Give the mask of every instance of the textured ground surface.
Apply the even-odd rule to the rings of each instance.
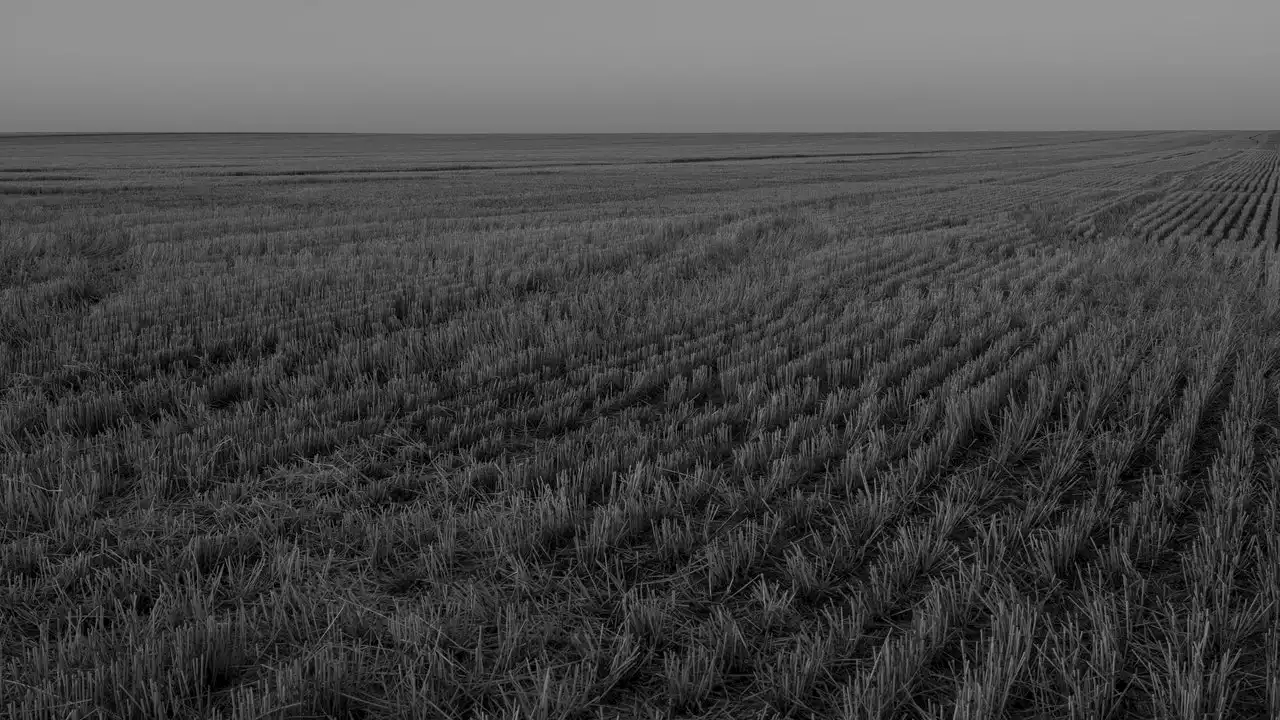
[[[294,136],[0,138],[0,708],[15,717],[735,717],[1280,717],[1280,232],[1280,134],[1150,134],[411,138]]]

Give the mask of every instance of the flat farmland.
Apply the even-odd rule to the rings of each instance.
[[[0,714],[16,718],[814,718],[1280,718],[1280,133],[1154,133],[547,136],[124,135],[0,137]]]

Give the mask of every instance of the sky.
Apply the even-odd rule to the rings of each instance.
[[[0,132],[831,132],[1015,130],[1280,129],[1280,0],[605,0],[0,0]]]

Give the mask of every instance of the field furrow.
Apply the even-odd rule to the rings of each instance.
[[[770,137],[597,138],[385,139],[360,148],[333,137],[119,140],[97,155],[92,141],[0,137],[0,279],[0,715],[17,718],[512,717],[1265,717],[1280,713],[1280,497],[1273,486],[1280,464],[1280,132],[1045,135]]]

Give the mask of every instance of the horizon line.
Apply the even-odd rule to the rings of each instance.
[[[1190,128],[1033,129],[1028,128],[995,130],[955,129],[921,130],[801,130],[797,131],[779,130],[615,131],[452,131],[404,132],[362,131],[191,130],[187,131],[0,131],[0,138],[44,137],[143,136],[197,136],[220,135],[246,136],[253,135],[282,136],[376,136],[399,137],[444,136],[517,136],[530,137],[615,136],[735,135],[927,135],[933,134],[1094,133],[1265,132],[1273,130],[1256,128],[1216,129]]]

